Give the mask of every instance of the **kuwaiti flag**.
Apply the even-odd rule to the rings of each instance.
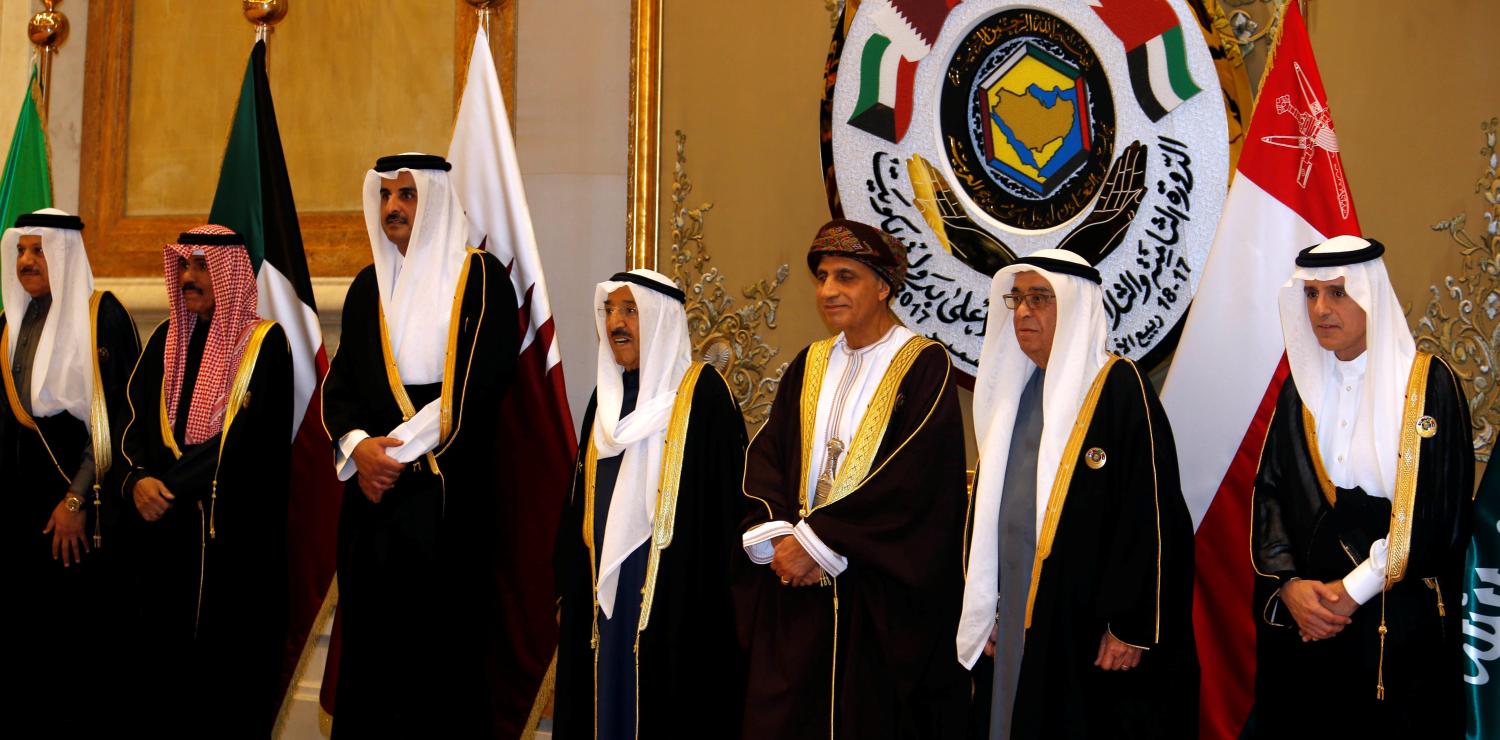
[[[950,11],[962,0],[867,0],[861,9],[872,16],[878,30],[868,38],[860,54],[858,96],[849,124],[893,143],[900,143],[911,121],[914,78],[917,66],[932,48]]]
[[[1208,259],[1162,393],[1177,444],[1182,490],[1196,525],[1194,622],[1202,674],[1200,713],[1202,738],[1237,738],[1252,707],[1255,669],[1254,575],[1249,552],[1251,491],[1270,415],[1287,371],[1275,293],[1293,271],[1296,252],[1337,235],[1360,233],[1337,154],[1321,145],[1337,145],[1310,42],[1296,3],[1286,3],[1272,68],[1263,84]],[[1286,145],[1301,140],[1307,149]]]
[[[245,73],[209,219],[242,234],[257,276],[259,307],[262,317],[279,322],[287,334],[293,358],[294,402],[293,428],[287,430],[292,446],[288,520],[289,619],[282,688],[292,684],[313,627],[322,610],[334,576],[337,521],[343,487],[337,479],[331,461],[332,446],[321,420],[320,387],[328,365],[295,207],[266,72],[266,44],[259,40],[253,47]]]
[[[1089,0],[1089,5],[1119,39],[1127,50],[1127,64],[1134,93],[1142,109],[1153,122],[1159,121],[1179,105],[1202,90],[1190,76],[1183,31],[1178,17],[1166,0]]]
[[[537,694],[551,663],[557,639],[552,556],[556,527],[570,480],[577,447],[547,291],[508,118],[487,37],[482,27],[476,35],[448,157],[453,166],[449,177],[471,224],[471,244],[483,247],[507,266],[520,306],[521,347],[513,386],[503,401],[495,459],[502,484],[498,505],[500,538],[496,571],[506,624],[502,625],[509,649],[490,657],[496,684],[497,725],[505,736],[520,736],[523,727],[534,727],[534,714],[548,699]]]

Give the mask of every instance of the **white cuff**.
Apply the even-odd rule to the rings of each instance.
[[[358,471],[352,457],[352,453],[359,443],[371,436],[363,430],[357,429],[349,432],[340,439],[336,454],[335,464],[338,480],[347,481]]]
[[[1342,581],[1345,589],[1355,602],[1362,605],[1384,590],[1387,562],[1387,539],[1379,539],[1371,547],[1369,557],[1353,569]]]
[[[815,533],[805,520],[798,522],[794,530],[795,537],[802,546],[827,574],[835,577],[841,574],[848,566],[848,560],[829,548]]]
[[[742,539],[742,544],[748,556],[754,563],[763,565],[771,562],[774,555],[774,545],[772,540],[779,537],[794,534],[793,526],[784,521],[771,521],[756,526],[743,534]]]
[[[436,447],[440,437],[440,399],[430,402],[419,410],[412,418],[393,429],[387,436],[400,440],[404,443],[400,446],[385,448],[386,455],[403,464],[410,463]]]

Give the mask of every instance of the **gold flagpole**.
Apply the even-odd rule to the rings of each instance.
[[[50,82],[53,58],[58,48],[66,41],[69,31],[69,22],[65,14],[54,8],[62,0],[43,0],[45,9],[35,14],[28,24],[28,38],[37,48],[39,56],[41,101],[41,119],[47,120],[50,100],[51,86]]]

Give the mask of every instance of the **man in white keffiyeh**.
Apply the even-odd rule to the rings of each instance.
[[[107,684],[123,669],[114,641],[92,628],[117,622],[123,562],[114,532],[123,503],[117,496],[101,494],[104,481],[118,453],[118,432],[128,414],[124,388],[140,350],[134,322],[112,293],[96,291],[78,217],[50,208],[19,216],[0,242],[0,296],[6,310],[0,314],[0,363],[5,399],[0,401],[0,467],[6,503],[0,527],[0,557],[11,585],[6,624],[15,636],[7,659],[14,674],[26,676],[12,702],[39,717],[63,716],[72,711],[77,697],[57,690],[84,672]],[[89,718],[72,727],[83,735],[109,731],[101,719],[112,715],[101,708],[99,725]],[[79,625],[81,631],[58,632],[61,624]]]
[[[561,628],[554,737],[623,738],[667,736],[684,725],[707,737],[732,736],[738,730],[744,681],[735,638],[731,583],[744,500],[739,491],[745,439],[743,420],[723,378],[710,366],[694,361],[683,294],[667,277],[647,269],[618,273],[594,289],[599,340],[596,394],[585,415],[578,469],[562,520],[556,553]]]

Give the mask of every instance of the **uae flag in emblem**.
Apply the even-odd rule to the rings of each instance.
[[[1196,524],[1194,621],[1201,668],[1201,738],[1238,738],[1253,705],[1255,669],[1254,573],[1249,550],[1252,487],[1274,402],[1288,373],[1275,292],[1292,274],[1296,252],[1337,235],[1360,234],[1337,151],[1337,140],[1304,23],[1294,3],[1286,3],[1273,65],[1261,88],[1244,148],[1238,161],[1211,250],[1162,393],[1177,442],[1183,493]]]
[[[288,520],[289,618],[282,688],[291,683],[334,578],[337,521],[343,487],[334,474],[331,442],[321,421],[320,387],[328,367],[301,235],[266,72],[266,44],[259,40],[253,48],[243,81],[209,220],[242,234],[257,277],[259,310],[263,318],[279,322],[287,334],[293,358],[294,390],[293,428],[287,430],[292,446]]]
[[[931,50],[951,9],[962,0],[867,0],[863,8],[872,16],[878,30],[869,37],[860,53],[858,97],[848,124],[893,143],[900,143],[911,121],[914,80],[917,65]]]
[[[481,26],[475,39],[448,157],[453,166],[449,177],[470,222],[470,243],[491,252],[506,266],[519,303],[520,350],[513,385],[501,404],[495,459],[499,492],[495,575],[502,600],[504,650],[488,657],[495,684],[496,725],[503,737],[516,737],[534,725],[549,696],[544,692],[557,641],[556,605],[552,561],[554,539],[577,448],[546,286],[509,122],[487,36]]]
[[[1132,88],[1143,111],[1154,122],[1159,121],[1179,105],[1202,91],[1190,76],[1183,30],[1178,17],[1166,0],[1088,0],[1092,9],[1121,41],[1127,51],[1127,61]]]

